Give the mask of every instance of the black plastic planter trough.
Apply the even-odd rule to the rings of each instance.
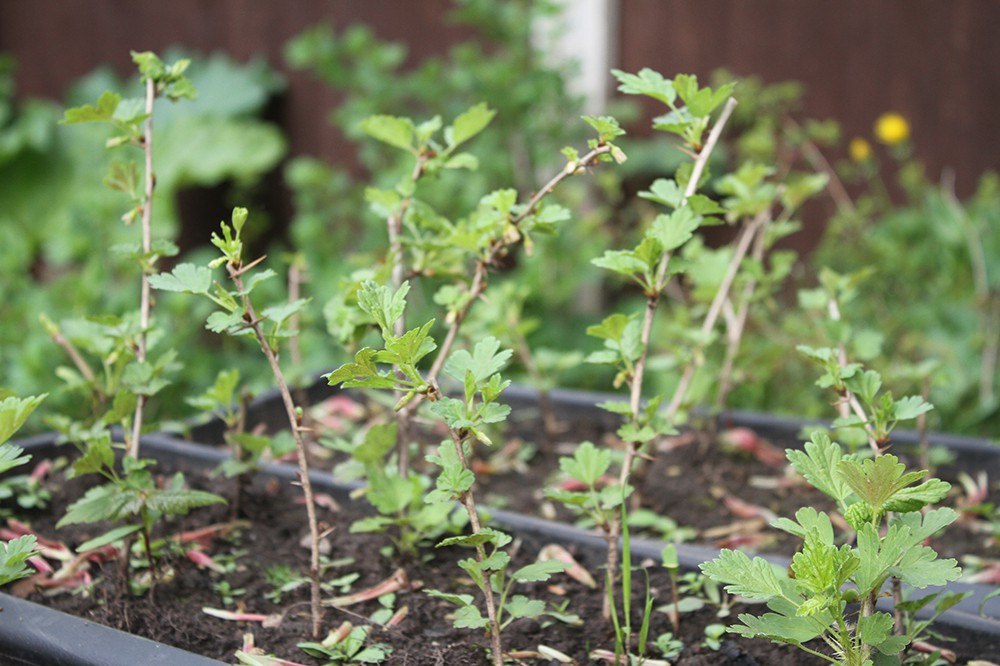
[[[140,664],[169,664],[181,666],[198,666],[223,663],[109,628],[0,593],[0,664],[36,664],[40,666],[120,666]],[[972,595],[940,618],[936,628],[962,642],[969,641],[982,646],[984,657],[1000,653],[1000,618],[989,614],[998,604],[986,603],[986,616],[978,613],[980,602],[993,587],[955,583],[949,589],[968,592]],[[499,510],[490,512],[494,521],[513,533],[536,536],[587,549],[604,549],[605,541],[595,534],[567,524]],[[196,444],[167,435],[151,435],[144,438],[143,453],[170,468],[187,469],[214,467],[227,455],[216,447]],[[932,435],[932,443],[951,447],[959,464],[975,463],[980,469],[1000,469],[1000,456],[988,441]],[[735,413],[723,415],[726,423],[751,427],[768,436],[794,436],[805,422],[773,418],[757,414]],[[562,417],[594,418],[594,403],[609,396],[590,393],[558,391],[551,395]],[[282,424],[283,413],[272,395],[256,401],[249,419],[251,423],[264,422],[278,429]],[[682,569],[691,570],[717,554],[715,549],[684,544],[677,548]],[[347,503],[353,487],[336,483],[325,473],[316,471],[310,475],[315,488]],[[54,436],[44,435],[16,442],[38,459],[57,454]],[[659,559],[664,543],[638,538],[631,541],[634,560]],[[265,467],[261,475],[290,482],[296,478],[297,470],[290,465],[273,464]],[[222,433],[218,423],[209,423],[190,430],[197,441],[218,442]],[[514,387],[507,393],[511,403],[528,406],[537,404],[532,390]],[[318,384],[307,390],[311,402],[333,394],[334,389]],[[901,432],[895,439],[899,447],[916,442],[916,436]],[[787,564],[786,558],[768,557],[778,563]]]

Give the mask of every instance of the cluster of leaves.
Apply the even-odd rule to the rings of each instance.
[[[224,499],[212,493],[186,488],[183,473],[177,472],[166,486],[160,487],[151,469],[155,462],[126,456],[122,458],[120,471],[109,439],[99,439],[90,442],[85,454],[76,460],[71,469],[70,478],[87,474],[98,474],[107,479],[106,483],[93,486],[79,499],[68,507],[66,515],[57,523],[57,527],[74,524],[88,524],[105,522],[126,523],[82,544],[77,549],[82,552],[95,549],[118,541],[137,533],[141,533],[151,565],[153,557],[150,547],[150,536],[156,524],[162,519],[186,514],[192,509],[218,503],[225,503]]]
[[[358,442],[338,442],[334,448],[348,453],[355,462],[361,465],[366,482],[365,499],[377,510],[379,515],[362,518],[351,524],[351,533],[366,533],[371,532],[388,533],[401,554],[411,557],[417,554],[419,547],[447,532],[456,532],[464,526],[462,516],[448,503],[426,503],[425,499],[430,485],[429,478],[410,469],[404,475],[393,462],[392,453],[395,449],[397,427],[395,423],[371,425]]]
[[[0,475],[28,462],[30,458],[20,447],[7,443],[10,438],[24,423],[31,414],[46,397],[46,395],[20,399],[12,396],[0,400]],[[35,535],[26,535],[7,541],[0,541],[0,586],[30,576],[32,569],[27,565],[27,560],[36,554],[37,541]]]
[[[944,498],[950,485],[934,478],[922,482],[926,471],[907,472],[892,454],[864,460],[847,453],[823,434],[815,434],[803,451],[789,450],[788,458],[793,467],[813,486],[833,498],[856,534],[856,545],[837,545],[831,517],[810,507],[799,509],[794,519],[780,518],[773,525],[804,540],[802,550],[794,556],[789,576],[761,558],[751,559],[740,551],[723,550],[718,558],[702,566],[703,571],[733,594],[766,602],[771,612],[759,617],[744,613],[730,630],[748,637],[761,637],[802,647],[812,640],[820,637],[832,650],[833,663],[848,665],[899,663],[897,656],[919,635],[894,633],[892,614],[875,610],[873,603],[891,577],[917,589],[943,585],[958,578],[961,572],[953,559],[939,559],[932,548],[923,544],[958,517],[949,507],[920,511]],[[962,599],[960,594],[933,594],[900,610],[914,609],[937,600],[937,612],[942,612]],[[861,601],[860,615],[852,620],[849,604]]]

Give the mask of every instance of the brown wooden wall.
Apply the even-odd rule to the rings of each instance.
[[[647,65],[667,73],[690,71],[705,76],[722,65],[739,74],[758,74],[768,81],[799,79],[809,87],[804,111],[811,116],[836,118],[844,124],[847,135],[870,134],[871,123],[883,110],[897,110],[911,119],[919,151],[936,175],[947,164],[957,169],[960,194],[969,192],[978,172],[998,167],[1000,90],[1000,2],[993,0],[619,0],[618,66],[633,71]],[[175,43],[206,52],[222,49],[243,60],[260,54],[288,76],[289,90],[274,113],[289,135],[292,154],[312,154],[335,160],[350,152],[339,132],[326,119],[338,99],[327,87],[306,74],[287,71],[281,55],[286,40],[323,19],[340,28],[354,21],[368,22],[381,37],[408,43],[412,62],[430,53],[441,53],[465,33],[442,21],[450,0],[0,0],[0,52],[9,52],[19,60],[18,90],[25,95],[59,98],[67,84],[102,63],[110,63],[125,75],[132,71],[128,50],[160,50]]]
[[[704,76],[723,66],[740,75],[758,75],[768,82],[796,79],[808,86],[804,109],[807,116],[840,120],[847,136],[871,136],[872,123],[883,111],[896,110],[909,119],[919,155],[926,159],[932,179],[945,167],[955,168],[960,193],[968,194],[982,171],[1000,168],[1000,2],[990,0],[619,0],[621,9],[619,36],[622,69],[633,71],[646,66],[665,72],[691,72]]]
[[[129,50],[161,50],[176,44],[206,53],[221,50],[242,61],[262,56],[288,77],[288,93],[280,104],[279,119],[289,136],[292,154],[320,155],[335,159],[346,148],[340,133],[327,120],[338,99],[329,88],[306,73],[290,71],[284,64],[283,49],[289,39],[321,21],[331,22],[338,30],[354,22],[368,23],[384,39],[408,43],[411,63],[428,55],[441,53],[464,33],[441,20],[451,2],[447,0],[0,0],[0,51],[14,55],[20,65],[17,80],[19,95],[60,98],[69,83],[101,64],[110,64],[124,76],[134,72]]]

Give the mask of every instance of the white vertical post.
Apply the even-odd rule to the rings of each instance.
[[[570,92],[584,97],[584,112],[589,115],[599,114],[603,112],[611,90],[609,70],[614,66],[616,58],[618,18],[618,0],[559,0],[563,11],[554,19],[544,19],[534,26],[535,38],[554,64],[575,63],[578,73],[568,81]]]

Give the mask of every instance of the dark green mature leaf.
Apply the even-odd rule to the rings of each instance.
[[[152,493],[147,500],[148,509],[167,516],[183,515],[192,509],[213,504],[227,502],[224,498],[209,492],[180,488],[169,488]]]
[[[84,496],[70,505],[65,516],[57,524],[57,529],[69,524],[88,523],[117,519],[121,511],[133,498],[130,494],[123,493],[116,485],[109,483],[90,488]]]
[[[857,496],[876,509],[882,509],[884,504],[891,499],[900,491],[925,476],[926,470],[907,472],[905,467],[893,454],[884,454],[873,459],[859,460],[847,459],[840,461],[837,466],[837,471],[842,479],[847,483]],[[928,490],[932,496],[937,489],[933,487]],[[923,495],[918,492],[913,500]]]
[[[117,542],[130,535],[140,531],[143,525],[136,524],[115,528],[99,536],[84,542],[77,547],[76,552],[81,553],[96,549],[109,544]]]

